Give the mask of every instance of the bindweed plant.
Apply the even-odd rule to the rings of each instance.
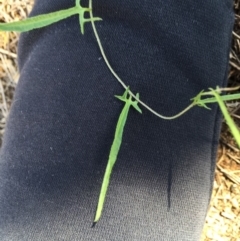
[[[90,8],[86,8],[81,6],[79,0],[76,0],[75,5],[74,7],[68,9],[57,11],[51,13],[38,15],[38,16],[33,17],[20,21],[9,23],[0,23],[0,30],[7,31],[11,31],[24,32],[40,28],[47,26],[74,15],[78,14],[79,15],[79,19],[80,29],[81,33],[84,34],[84,24],[87,22],[92,22],[97,21],[103,19],[96,17],[97,18],[91,17],[87,19],[84,16],[85,12],[90,12],[91,10]]]
[[[81,6],[81,0],[76,0],[74,7],[46,14],[42,14],[34,17],[31,17],[21,21],[9,23],[0,23],[0,30],[5,31],[12,31],[23,32],[48,26],[69,17],[73,15],[79,15],[80,32],[84,35],[84,26],[86,22],[91,22],[95,37],[104,60],[108,68],[116,79],[122,85],[125,90],[123,96],[115,96],[119,99],[125,102],[125,104],[118,120],[115,132],[114,140],[110,151],[109,158],[103,180],[96,212],[94,222],[94,226],[101,216],[112,170],[116,161],[118,153],[120,149],[124,128],[130,107],[134,107],[138,112],[143,113],[137,104],[140,104],[155,115],[160,118],[167,120],[172,120],[177,118],[196,106],[202,107],[210,109],[207,105],[213,103],[218,103],[224,117],[239,147],[240,147],[240,133],[229,113],[223,101],[228,101],[235,100],[240,98],[240,94],[234,94],[222,95],[223,91],[237,90],[239,88],[222,88],[216,87],[215,89],[211,88],[207,91],[201,91],[198,95],[191,99],[192,103],[181,112],[173,116],[164,116],[158,113],[147,105],[139,98],[139,94],[135,95],[132,92],[116,73],[111,66],[106,56],[103,48],[95,25],[95,21],[103,20],[98,17],[93,17],[92,8],[92,0],[89,0],[89,7],[87,8]],[[89,12],[89,18],[84,18],[84,13]]]

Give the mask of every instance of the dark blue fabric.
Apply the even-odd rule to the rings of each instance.
[[[74,16],[45,28],[22,34],[18,49],[20,77],[11,111],[9,116],[0,157],[0,236],[2,241],[48,241],[53,240],[80,241],[144,241],[148,240],[179,241],[196,241],[200,238],[211,194],[217,145],[221,123],[221,115],[216,105],[212,105],[210,111],[196,107],[178,119],[171,121],[161,120],[143,108],[142,116],[134,110],[130,111],[124,132],[122,145],[113,172],[102,217],[95,227],[91,228],[100,189],[118,117],[124,104],[113,96],[123,94],[123,89],[106,67],[99,50],[90,24],[85,24],[85,36],[80,35],[78,17]],[[96,24],[106,54],[112,66],[134,93],[139,92],[140,98],[153,108],[165,115],[174,115],[187,106],[192,98],[204,88],[226,85],[229,51],[233,21],[232,1],[228,0],[193,1],[159,0],[146,1],[126,0],[118,1],[101,0],[92,2],[94,15],[104,19]],[[36,0],[31,16],[74,6],[75,1],[59,0]],[[87,1],[82,1],[84,6],[88,5]]]

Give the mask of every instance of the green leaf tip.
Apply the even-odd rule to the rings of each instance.
[[[117,98],[123,101],[126,101],[127,100],[127,96],[129,89],[129,85],[125,91],[122,96],[116,95],[114,96]]]

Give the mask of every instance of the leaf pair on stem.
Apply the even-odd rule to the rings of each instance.
[[[103,20],[101,18],[97,17],[89,18],[85,18],[84,15],[86,12],[90,12],[91,10],[90,8],[86,8],[81,6],[79,0],[76,0],[76,4],[74,7],[67,9],[45,14],[43,14],[20,21],[9,23],[0,23],[0,30],[7,31],[11,31],[24,32],[44,27],[52,24],[77,14],[79,15],[79,19],[80,29],[81,33],[84,34],[84,24],[87,22]]]
[[[231,131],[239,146],[240,146],[240,133],[234,122],[229,114],[223,101],[235,100],[240,98],[240,94],[220,95],[222,91],[228,90],[230,89],[220,89],[218,86],[215,90],[210,87],[208,92],[201,91],[197,96],[192,99],[192,102],[189,106],[179,113],[171,117],[163,116],[152,109],[139,99],[139,95],[134,95],[116,73],[111,66],[105,54],[95,26],[94,22],[102,19],[98,17],[93,17],[92,12],[92,0],[89,0],[89,7],[87,8],[80,6],[80,0],[76,0],[74,7],[67,9],[28,18],[19,22],[7,23],[0,23],[0,30],[7,31],[14,31],[23,32],[44,27],[77,14],[79,15],[80,32],[84,35],[84,24],[87,22],[91,22],[94,33],[100,50],[106,64],[113,75],[125,89],[123,96],[115,96],[126,103],[120,115],[115,132],[114,140],[110,151],[109,158],[101,188],[97,209],[94,221],[94,225],[99,220],[101,216],[108,187],[112,170],[117,158],[118,153],[121,145],[124,128],[130,107],[133,106],[137,111],[141,113],[141,109],[138,107],[138,103],[143,105],[147,109],[155,115],[162,119],[169,120],[175,119],[179,117],[195,106],[198,106],[210,109],[206,104],[214,103],[218,103],[226,121]],[[84,18],[85,12],[89,12],[91,18]],[[209,95],[213,97],[203,99],[202,96],[209,96]],[[132,96],[136,100],[132,102]]]

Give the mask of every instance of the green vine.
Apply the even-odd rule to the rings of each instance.
[[[228,112],[224,102],[225,101],[240,99],[240,94],[236,94],[220,95],[224,91],[229,91],[238,89],[239,88],[232,89],[215,87],[216,89],[211,88],[207,91],[201,91],[198,95],[191,99],[192,103],[179,113],[173,116],[165,116],[160,114],[139,99],[139,95],[134,95],[120,77],[119,77],[111,66],[107,58],[102,45],[95,25],[95,21],[103,20],[98,17],[93,17],[92,8],[92,0],[89,0],[89,7],[87,8],[81,6],[81,0],[75,0],[75,6],[68,9],[56,11],[51,13],[43,14],[33,17],[31,17],[21,21],[9,23],[0,23],[0,30],[7,31],[14,31],[23,32],[48,26],[59,21],[78,14],[79,18],[80,31],[84,35],[84,27],[86,22],[91,22],[92,28],[101,53],[108,68],[113,75],[125,90],[124,95],[118,98],[126,103],[118,121],[113,144],[110,152],[108,165],[105,173],[99,198],[99,201],[94,222],[96,223],[100,218],[102,211],[112,169],[117,157],[118,152],[120,148],[124,126],[127,118],[127,114],[131,105],[132,106],[141,113],[141,111],[137,104],[140,104],[155,115],[160,118],[167,120],[172,120],[177,118],[184,114],[192,108],[196,106],[202,107],[207,109],[211,109],[206,105],[217,102],[231,131],[239,146],[240,146],[240,134],[238,129]],[[90,18],[85,18],[84,14],[89,11]],[[131,97],[136,100],[132,102]],[[127,98],[128,94],[130,98]]]

